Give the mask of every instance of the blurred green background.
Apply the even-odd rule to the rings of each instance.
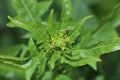
[[[74,11],[73,17],[75,21],[76,21],[86,16],[91,14],[95,16],[92,20],[91,23],[86,24],[86,25],[90,25],[91,29],[93,29],[93,30],[97,28],[102,19],[110,13],[116,5],[120,4],[120,0],[72,0],[73,7]],[[116,80],[120,80],[120,51],[115,51],[117,52],[113,52],[110,54],[106,54],[101,56],[102,62],[103,63],[98,63],[98,71],[94,71],[94,70],[87,66],[80,67],[82,71],[81,72],[80,74],[83,74],[83,77],[86,77],[86,80]],[[9,21],[7,17],[8,15],[13,16],[14,16],[14,12],[11,7],[10,4],[10,0],[0,0],[0,50],[2,50],[14,45],[19,44],[27,44],[27,40],[22,38],[22,36],[27,32],[22,29],[17,28],[12,29],[7,27],[6,24]],[[60,10],[59,0],[54,0],[53,6],[56,10],[56,13],[59,8]],[[2,75],[1,69],[0,71],[0,80],[8,80],[6,76]],[[120,30],[119,26],[116,30],[118,33],[119,34],[120,34]],[[5,53],[0,53],[0,54],[4,54]],[[14,78],[10,79],[13,80],[13,79]],[[17,79],[18,80],[16,77],[15,80]],[[59,15],[59,10],[58,13]]]

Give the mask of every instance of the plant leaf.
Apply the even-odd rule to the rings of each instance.
[[[112,38],[113,38],[113,39],[118,37],[118,35],[114,28],[109,24],[104,24],[106,25],[102,26],[103,27],[99,29],[92,35],[91,36],[91,37],[88,42],[87,46],[89,47],[100,42],[101,41],[108,40]],[[108,36],[108,34],[109,34],[109,35]]]
[[[97,71],[97,66],[96,62],[91,62],[93,63],[89,63],[88,65],[93,68],[93,69]]]
[[[39,58],[37,57],[33,57],[32,60],[31,58],[29,62],[22,66],[25,70],[25,76],[26,80],[30,80],[35,70],[38,66],[40,62],[39,63]]]
[[[13,77],[18,77],[19,79],[21,79],[21,80],[24,79],[24,69],[20,67],[17,66],[14,66],[10,64],[6,64],[6,63],[0,61],[0,76],[7,76],[7,78],[13,78]],[[11,74],[12,73],[13,75],[10,75],[8,76],[8,74]],[[14,75],[14,76],[13,75]]]
[[[22,58],[10,56],[0,55],[0,60],[5,61],[11,62],[9,61],[14,62],[12,61],[17,62],[24,62],[28,60],[29,58],[30,57],[26,58]]]
[[[30,56],[36,56],[38,53],[38,51],[36,46],[33,40],[32,39],[31,37],[28,44],[29,48],[30,54]]]
[[[69,37],[70,35],[71,40],[75,40],[80,34],[83,26],[86,21],[87,20],[91,18],[93,16],[91,15],[89,16],[88,16],[79,21],[76,25],[74,29],[70,32]]]
[[[5,49],[1,49],[0,52],[1,55],[13,56],[17,56],[21,50],[25,50],[23,48],[27,47],[26,46],[21,44],[20,45],[16,45],[9,47]]]
[[[85,58],[90,57],[100,57],[100,55],[107,53],[109,53],[115,51],[120,50],[120,38],[115,39],[107,40],[100,42],[100,43],[95,45],[94,47],[88,49],[84,49],[74,50],[73,51],[74,58],[76,56],[79,57],[77,56]]]
[[[4,64],[15,67],[20,69],[24,69],[22,67],[22,65],[17,64],[13,62],[8,61],[0,60],[0,64],[1,62],[4,66]]]
[[[34,30],[33,26],[36,25],[32,22],[28,22],[23,19],[19,18],[11,18],[9,15],[8,17],[11,22],[7,23],[7,26],[14,28],[15,27],[19,27],[31,32],[35,31]]]
[[[46,67],[47,58],[43,57],[41,57],[40,62],[40,64],[38,68],[39,68],[38,73],[39,78],[41,76],[42,76],[45,71]]]
[[[67,29],[65,28],[70,28],[72,24],[70,24],[74,22],[70,21],[72,17],[72,5],[71,0],[61,0],[62,7],[61,18],[61,28],[60,26],[61,30]]]
[[[87,47],[89,40],[91,36],[91,31],[87,33],[86,34],[86,35],[79,37],[81,38],[79,42],[77,43],[75,47],[78,48],[82,48],[80,49]],[[78,37],[78,39],[79,39],[79,38]]]
[[[92,57],[82,58],[76,61],[65,59],[67,58],[63,57],[61,59],[61,63],[65,63],[75,67],[80,66],[81,66],[91,63],[99,61],[102,61],[100,59],[96,57]]]
[[[53,70],[55,66],[55,62],[59,59],[60,59],[60,56],[61,52],[57,51],[55,51],[52,55],[49,62],[51,70],[52,68]]]
[[[54,22],[54,13],[53,9],[52,9],[49,15],[48,22],[48,33],[49,31],[50,35],[53,35],[56,31],[56,27],[53,27],[54,25],[53,26]]]
[[[42,76],[42,80],[52,80],[53,76],[53,72],[51,71],[46,71],[43,77]]]
[[[28,22],[24,20],[23,20],[20,18],[15,18],[7,17],[9,18],[11,22],[10,21],[7,25],[11,27],[19,27],[24,29],[32,33],[36,39],[37,41],[37,43],[41,43],[46,41],[46,39],[48,36],[46,35],[47,31],[46,33],[47,29],[46,31],[46,26],[44,26],[44,25],[40,23],[36,24],[32,22]],[[41,25],[40,27],[38,26]]]
[[[61,74],[61,75],[56,76],[55,80],[71,80],[68,76],[64,75]]]
[[[63,23],[65,21],[69,21],[72,15],[72,5],[71,0],[61,0],[62,7],[62,11],[61,16]]]
[[[36,1],[38,0],[31,0],[27,1],[25,0],[11,0],[11,4],[13,8],[17,14],[15,15],[18,15],[14,18],[9,17],[9,18],[11,22],[10,21],[7,25],[11,27],[19,27],[24,29],[30,32],[34,35],[37,40],[37,43],[41,43],[45,41],[46,39],[46,33],[43,29],[43,24],[42,24],[43,22],[41,21],[41,17],[48,9],[52,1],[52,0],[43,1],[39,3],[39,2]],[[40,28],[41,26],[42,28],[42,29]],[[45,28],[45,25],[44,26]]]
[[[21,19],[23,19],[27,21],[32,22],[30,21],[35,22],[40,21],[41,17],[48,9],[51,3],[51,0],[45,1],[43,1],[39,3],[38,4],[37,0],[28,0],[30,1],[24,0],[11,0],[11,4],[13,8],[17,14],[17,16],[21,17]]]

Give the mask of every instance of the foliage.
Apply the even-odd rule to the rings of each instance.
[[[51,7],[50,7],[54,1],[50,0],[48,0],[37,2],[37,0],[11,0],[11,4],[13,8],[16,13],[17,14],[13,17],[8,16],[10,22],[6,25],[12,28],[17,27],[21,28],[27,31],[29,31],[24,35],[30,34],[30,36],[25,38],[29,39],[27,47],[26,45],[18,45],[7,50],[0,51],[2,52],[0,53],[5,53],[8,55],[0,55],[0,65],[1,67],[6,66],[10,66],[11,68],[12,69],[19,69],[18,73],[16,70],[14,72],[20,74],[24,73],[25,75],[25,79],[28,80],[48,80],[46,79],[53,80],[81,80],[81,78],[83,78],[78,76],[69,74],[75,71],[77,75],[79,74],[76,68],[81,66],[88,65],[94,69],[95,70],[97,70],[96,62],[101,62],[100,56],[103,54],[108,53],[115,51],[120,50],[120,39],[115,29],[119,24],[119,11],[118,6],[111,14],[107,16],[103,22],[105,24],[100,24],[100,26],[95,29],[90,28],[92,25],[87,25],[88,22],[90,24],[90,20],[95,18],[94,16],[90,15],[83,18],[78,21],[74,19],[73,13],[74,14],[75,13],[73,10],[72,4],[70,0],[61,0],[61,10],[62,10],[58,20],[56,16],[55,9]],[[42,17],[47,13],[48,13],[48,18],[47,16],[45,20],[44,21]],[[11,50],[14,49],[12,55],[10,55]],[[113,15],[115,14],[117,15],[114,19]],[[21,72],[19,71],[22,70]]]

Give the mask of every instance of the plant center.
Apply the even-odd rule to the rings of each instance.
[[[51,42],[50,46],[53,48],[64,50],[66,49],[68,44],[70,44],[70,41],[71,43],[69,36],[68,38],[67,34],[61,32],[57,35],[55,35],[51,37]]]

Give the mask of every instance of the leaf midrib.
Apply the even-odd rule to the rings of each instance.
[[[36,23],[36,22],[32,14],[25,3],[24,0],[21,0],[21,2],[23,5],[28,14],[33,22]]]

